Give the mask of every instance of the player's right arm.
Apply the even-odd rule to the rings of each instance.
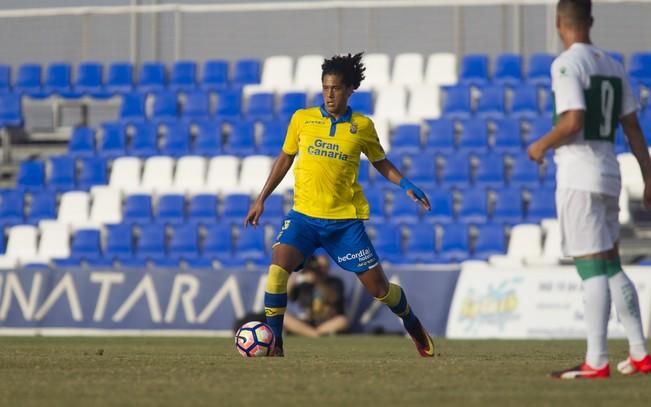
[[[639,123],[636,112],[633,112],[626,115],[621,118],[621,123],[629,143],[631,151],[636,158],[639,164],[645,184],[643,201],[647,209],[651,210],[651,160],[647,144]]]

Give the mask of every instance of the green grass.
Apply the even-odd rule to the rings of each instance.
[[[584,348],[583,341],[461,341],[437,340],[440,356],[433,359],[420,359],[410,341],[400,337],[345,336],[320,339],[286,338],[286,358],[243,359],[235,350],[230,339],[146,338],[0,338],[0,406],[123,406],[128,405],[151,406],[284,406],[299,405],[320,406],[361,405],[381,406],[480,405],[547,406],[649,405],[651,398],[651,376],[623,377],[615,372],[610,380],[588,381],[556,381],[545,377],[549,371],[570,366],[580,361]],[[612,367],[627,353],[624,341],[612,341],[610,345]]]

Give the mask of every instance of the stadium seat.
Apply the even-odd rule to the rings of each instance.
[[[74,157],[90,157],[95,155],[95,130],[92,128],[82,126],[78,126],[72,130],[68,144],[68,153]]]
[[[466,119],[470,117],[472,113],[471,105],[470,90],[468,86],[462,85],[458,85],[447,88],[443,108],[443,116],[450,119]]]
[[[638,164],[635,156],[631,153],[624,153],[617,156],[620,168],[622,184],[622,189],[626,189],[629,196],[632,199],[640,200],[644,195],[645,184]]]
[[[320,78],[322,71],[321,66],[324,61],[324,57],[321,55],[303,55],[297,59],[295,75],[294,76],[294,86],[298,89],[304,90],[313,93],[321,92],[322,85],[318,78]]]
[[[205,190],[205,180],[207,168],[207,162],[204,157],[196,156],[184,156],[177,160],[177,161],[171,190],[183,193],[193,194]]]
[[[172,91],[161,91],[154,94],[154,100],[150,119],[156,123],[175,123],[178,119],[178,102],[177,94]]]
[[[431,211],[425,211],[424,221],[428,223],[445,224],[452,222],[454,218],[453,203],[452,195],[448,190],[440,188],[431,189],[426,192],[432,208]]]
[[[404,125],[399,125],[395,128],[391,144],[391,152],[398,154],[417,154],[421,152],[421,130],[419,124],[402,124]]]
[[[218,219],[217,208],[217,197],[213,194],[199,194],[191,196],[188,209],[188,218],[189,222],[202,224],[206,225],[216,223]]]
[[[501,85],[495,85],[491,86],[487,86],[482,88],[480,97],[477,108],[477,115],[481,118],[494,120],[503,118],[505,114],[505,88]]]
[[[235,257],[241,261],[252,261],[257,264],[264,263],[267,261],[267,256],[265,244],[264,228],[238,227],[239,231],[235,246]]]
[[[177,61],[173,64],[171,74],[169,89],[176,91],[187,91],[195,89],[197,85],[197,66],[196,62],[187,60]]]
[[[550,86],[551,82],[551,65],[555,57],[553,55],[542,53],[535,53],[530,55],[528,62],[527,77],[527,82],[537,86]]]
[[[261,64],[259,60],[255,59],[243,59],[236,61],[234,69],[233,80],[233,84],[237,86],[241,86],[249,84],[256,84],[260,83],[261,69]]]
[[[280,153],[286,135],[287,125],[285,122],[277,120],[263,122],[262,128],[263,127],[260,143],[258,147],[258,152],[263,155],[276,156]]]
[[[384,149],[386,153],[390,152],[390,129],[389,122],[386,118],[371,116],[369,116],[373,123],[379,140]]]
[[[265,223],[275,225],[280,225],[285,218],[284,199],[283,195],[279,194],[271,194],[265,202],[265,208],[264,213],[261,220]]]
[[[101,239],[100,230],[94,229],[81,229],[76,231],[73,237],[70,250],[70,257],[84,261],[88,259],[95,259],[101,257]]]
[[[462,129],[459,138],[459,143],[458,147],[460,151],[465,152],[482,153],[488,150],[488,131],[487,122],[483,119],[470,119],[462,122]]]
[[[374,114],[373,95],[372,91],[366,90],[355,90],[347,102],[353,111],[366,115],[370,115]]]
[[[383,190],[379,188],[369,187],[364,190],[364,195],[369,205],[371,219],[379,219],[383,222],[385,215],[385,194]]]
[[[70,257],[71,253],[70,240],[70,233],[66,225],[53,222],[48,222],[40,226],[40,237],[37,252],[35,258],[25,258],[23,262],[31,264],[47,264],[53,259],[64,259]]]
[[[410,86],[422,84],[424,80],[424,59],[421,53],[403,53],[395,56],[391,79],[391,83],[394,85]]]
[[[271,92],[260,92],[258,93],[254,93],[249,96],[247,106],[245,113],[247,119],[259,121],[271,120],[274,116],[274,103],[275,95]]]
[[[647,52],[636,52],[631,54],[629,62],[629,66],[628,73],[631,78],[638,82],[643,84],[648,87],[651,86],[651,53]]]
[[[423,85],[417,86],[411,88],[408,106],[407,109],[407,117],[413,119],[419,120],[435,119],[439,118],[441,114],[440,97],[439,88],[434,86]]]
[[[495,63],[495,69],[493,77],[495,83],[506,86],[513,87],[519,85],[522,80],[522,59],[521,55],[515,54],[502,54],[497,56]]]
[[[206,231],[202,247],[201,254],[202,258],[212,261],[213,260],[222,260],[231,258],[233,250],[232,241],[232,226],[229,224],[214,224],[206,227]]]
[[[546,158],[543,167],[543,183],[546,185],[554,185],[556,181],[556,175],[557,167],[555,161],[550,158]]]
[[[452,262],[460,262],[469,258],[470,254],[469,240],[468,235],[468,227],[462,223],[451,223],[449,224],[443,225],[443,233],[441,241],[441,245],[440,258],[445,261]]]
[[[105,89],[103,81],[103,66],[101,63],[93,61],[87,61],[79,64],[77,68],[77,76],[73,88],[75,93],[96,98],[106,98],[110,96],[110,93]]]
[[[109,186],[121,192],[125,192],[135,190],[140,187],[142,163],[141,160],[135,157],[118,157],[113,163],[109,180]]]
[[[505,254],[506,250],[503,226],[496,224],[486,224],[478,226],[478,235],[473,252],[473,259],[488,260],[492,255]]]
[[[405,175],[413,182],[418,185],[422,189],[426,189],[433,188],[437,179],[437,165],[435,156],[422,154],[412,159],[409,168]]]
[[[106,230],[107,230],[106,245],[104,252],[104,257],[112,261],[119,259],[129,259],[133,257],[134,253],[134,244],[132,230],[132,226],[129,224],[117,224],[113,225],[107,225]]]
[[[374,116],[388,119],[392,122],[396,122],[403,119],[406,115],[407,99],[407,93],[404,87],[398,86],[390,86],[388,87],[383,87],[377,91],[377,98],[374,111]]]
[[[64,192],[75,188],[76,179],[75,172],[75,161],[72,157],[65,155],[60,156],[51,156],[49,160],[49,169],[48,188],[58,192]]]
[[[56,210],[56,196],[54,192],[44,190],[32,194],[30,207],[26,221],[32,225],[38,225],[41,220],[50,219],[56,219],[57,215]]]
[[[100,138],[98,150],[98,155],[106,159],[115,159],[126,154],[126,128],[120,123],[107,122],[101,124]]]
[[[460,153],[452,155],[446,157],[443,173],[441,177],[441,181],[444,186],[451,186],[464,187],[469,185],[471,170],[469,155],[464,153]]]
[[[166,125],[162,127],[163,131],[163,139],[160,151],[161,154],[178,158],[178,157],[190,154],[190,143],[191,139],[190,130],[186,124],[180,123]]]
[[[200,84],[200,88],[205,91],[220,91],[227,88],[229,85],[229,63],[225,60],[218,59],[216,60],[206,60],[203,66],[203,76]]]
[[[135,132],[132,138],[129,150],[129,154],[142,158],[147,158],[158,154],[158,130],[157,126],[149,122],[138,123],[134,128]]]
[[[285,122],[289,122],[293,114],[296,110],[306,108],[307,104],[307,94],[303,92],[289,92],[281,94],[280,105],[278,111],[278,117]],[[319,81],[314,81],[319,84],[319,89],[321,86]]]
[[[38,160],[29,159],[23,161],[19,164],[18,173],[16,180],[16,186],[21,189],[29,191],[34,191],[43,189],[45,185],[45,162]]]
[[[462,60],[459,80],[460,84],[471,86],[483,86],[487,84],[489,80],[489,59],[487,54],[466,54]]]
[[[34,98],[43,98],[47,96],[42,87],[42,69],[39,64],[27,63],[20,66],[18,70],[18,73],[14,87],[14,91],[19,94],[28,96]]]
[[[141,190],[146,193],[163,193],[170,190],[173,179],[174,161],[171,157],[161,156],[156,156],[148,159],[145,163],[144,169],[142,177]]]
[[[469,188],[463,191],[462,195],[461,204],[458,217],[462,222],[480,224],[486,222],[488,217],[487,193],[485,189],[481,187],[475,187],[473,188]]]
[[[548,218],[556,218],[556,213],[555,194],[553,188],[545,187],[541,187],[531,191],[529,203],[527,210],[526,219],[529,222],[533,222],[535,223]]]
[[[166,244],[165,228],[162,224],[148,224],[140,226],[140,233],[137,245],[136,253],[136,257],[145,260],[158,260],[167,257]]]
[[[7,127],[20,127],[23,123],[23,118],[21,102],[21,96],[16,93],[9,93],[5,94],[0,94],[0,128]]]
[[[10,228],[8,233],[7,246],[4,255],[0,256],[0,269],[12,269],[20,266],[23,259],[33,259],[37,254],[37,228],[30,225],[18,225]]]
[[[227,120],[235,120],[240,118],[241,114],[241,94],[239,90],[233,89],[229,89],[218,92],[217,103],[215,114],[217,118]]]
[[[147,61],[140,66],[138,80],[137,91],[145,93],[163,91],[167,85],[167,77],[165,65],[163,63],[156,61]]]
[[[378,90],[389,84],[390,80],[390,62],[388,54],[370,53],[363,56],[363,62],[366,68],[365,74],[365,78],[360,87],[363,90],[375,89]]]
[[[539,165],[531,160],[524,154],[516,155],[513,161],[509,183],[510,185],[518,187],[526,187],[535,188],[539,186],[540,184]]]
[[[411,225],[408,229],[409,234],[404,250],[407,263],[433,263],[437,261],[436,246],[436,234],[432,225],[426,224],[417,224],[415,225]]]
[[[256,194],[261,191],[271,170],[273,163],[272,159],[268,156],[256,155],[246,156],[242,161],[238,186],[240,192],[251,194]]]
[[[66,98],[77,98],[82,95],[73,92],[71,81],[71,66],[69,63],[61,62],[55,62],[48,65],[45,78],[44,91],[49,94],[56,94],[59,96]]]
[[[246,120],[242,120],[233,124],[230,134],[228,138],[228,142],[224,147],[225,152],[232,155],[245,156],[255,154],[255,126],[253,122]]]
[[[220,122],[208,121],[203,121],[197,124],[197,134],[193,146],[193,153],[199,155],[206,157],[211,157],[222,153],[222,126]]]
[[[123,222],[131,224],[146,224],[151,223],[153,219],[152,200],[151,195],[141,194],[134,194],[126,197],[123,212]]]
[[[485,188],[489,187],[492,188],[504,187],[506,181],[504,167],[504,161],[501,155],[495,154],[484,155],[479,161],[474,181],[479,186]]]
[[[86,190],[95,185],[103,185],[107,184],[107,163],[105,159],[98,157],[85,157],[80,159],[80,169],[78,181],[78,187],[82,189]]]
[[[553,96],[551,92],[551,89],[545,89],[544,93],[543,106],[542,110],[545,115],[552,116],[554,112],[554,101]]]
[[[494,150],[500,153],[508,153],[517,154],[522,152],[523,148],[522,140],[520,130],[520,122],[514,119],[503,119],[496,122],[495,125]]]
[[[552,129],[552,122],[549,117],[539,117],[531,122],[530,125],[529,134],[527,138],[527,144],[530,144],[544,136],[548,132]]]
[[[92,200],[92,205],[90,209],[89,224],[92,227],[99,228],[107,224],[117,224],[122,222],[122,199],[120,191],[109,186],[97,186],[92,188],[91,192]]]
[[[239,180],[239,159],[234,156],[219,156],[211,159],[209,163],[206,179],[206,188],[204,192],[209,193],[227,193],[236,191]]]
[[[607,54],[616,61],[623,65],[624,67],[625,63],[625,59],[624,55],[620,52],[614,51],[608,51]]]
[[[489,258],[491,265],[498,266],[522,266],[524,261],[528,258],[540,258],[542,255],[542,230],[540,226],[536,224],[519,224],[512,227],[506,255],[494,255]]]
[[[89,193],[81,191],[70,191],[62,194],[58,211],[57,221],[68,225],[73,229],[86,226],[88,224],[89,220],[90,197]]]
[[[419,222],[420,218],[420,206],[404,193],[395,193],[393,199],[393,201],[387,215],[391,222],[395,224],[403,223],[408,224],[415,224]]]
[[[117,94],[132,93],[134,84],[133,75],[133,65],[129,62],[115,62],[110,64],[108,70],[108,75],[106,85],[106,90],[113,95]]]
[[[157,222],[165,224],[181,224],[185,222],[185,199],[184,195],[176,194],[167,194],[159,197],[157,208]]]
[[[451,154],[455,149],[454,123],[451,119],[442,118],[441,119],[428,121],[428,133],[426,145],[426,151],[441,154]]]
[[[540,113],[538,102],[538,90],[534,85],[525,84],[527,85],[516,86],[513,90],[510,112],[511,117],[518,119],[531,120],[537,118]]]
[[[401,245],[402,234],[399,225],[384,223],[386,224],[378,224],[375,228],[374,238],[372,239],[374,247],[381,262],[398,263],[402,263],[404,258]]]
[[[9,93],[11,92],[12,85],[11,78],[11,66],[4,64],[0,64],[0,94]]]
[[[211,116],[210,105],[210,94],[203,90],[188,91],[185,94],[182,111],[182,117],[186,122],[197,123],[209,118]]]
[[[250,197],[248,193],[246,194],[231,194],[224,197],[222,219],[224,223],[234,223],[238,224],[242,223],[248,212],[250,204]]]
[[[125,124],[135,124],[144,122],[146,113],[145,108],[145,104],[146,98],[144,94],[134,93],[124,93],[122,96],[122,101],[119,114],[120,120]]]
[[[522,193],[520,189],[514,188],[498,188],[496,191],[496,198],[493,213],[493,219],[495,223],[516,224],[523,222],[524,216],[522,200]]]
[[[193,259],[199,257],[199,235],[196,224],[180,224],[172,227],[172,233],[169,246],[169,257],[176,260],[183,259]]]
[[[20,190],[9,190],[2,193],[0,204],[0,227],[4,228],[24,223],[24,193]]]
[[[456,56],[452,53],[433,53],[428,58],[427,65],[424,79],[426,84],[437,86],[449,86],[457,84],[457,61]]]
[[[264,60],[260,84],[263,88],[276,91],[280,91],[292,88],[294,78],[293,65],[293,61],[292,57],[283,55],[269,56]]]

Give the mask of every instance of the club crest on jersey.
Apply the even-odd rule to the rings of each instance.
[[[357,125],[355,123],[351,123],[350,128],[350,133],[352,134],[356,134],[357,132]]]

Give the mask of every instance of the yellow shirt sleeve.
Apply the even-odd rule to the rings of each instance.
[[[385,153],[383,148],[380,143],[379,138],[375,129],[373,122],[369,120],[369,124],[366,137],[364,137],[364,142],[362,150],[365,155],[366,155],[370,162],[376,162],[381,160],[385,158]]]
[[[282,151],[289,155],[297,155],[299,148],[299,132],[300,128],[299,124],[300,120],[298,111],[293,114],[288,127],[284,142],[282,147]]]

